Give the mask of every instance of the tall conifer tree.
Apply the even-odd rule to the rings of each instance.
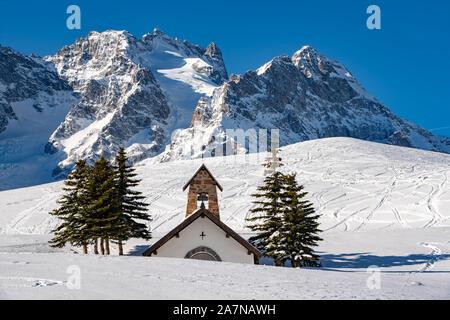
[[[87,219],[89,206],[86,187],[90,174],[90,167],[86,165],[86,160],[80,160],[75,163],[75,168],[68,176],[65,182],[65,186],[63,189],[66,193],[57,201],[60,206],[49,214],[56,216],[61,220],[61,224],[53,230],[54,236],[50,243],[51,247],[63,247],[68,243],[77,246],[83,246],[83,253],[87,254],[87,246],[90,241],[90,237],[87,231],[89,227]]]
[[[284,265],[286,261],[290,261],[293,267],[320,265],[318,261],[319,257],[312,248],[322,239],[318,236],[319,230],[318,218],[311,203],[303,199],[308,194],[303,191],[304,187],[297,184],[296,174],[283,174],[276,170],[283,165],[277,155],[277,150],[272,150],[272,157],[267,158],[264,166],[269,169],[265,171],[266,175],[263,186],[258,187],[258,192],[252,195],[256,200],[252,202],[258,206],[251,209],[252,216],[246,220],[251,223],[248,227],[256,234],[248,239],[267,256],[273,259],[275,264],[279,266]]]
[[[318,219],[319,215],[315,213],[312,203],[303,198],[308,194],[304,190],[303,186],[298,184],[296,180],[296,174],[290,174],[285,176],[285,182],[282,199],[283,205],[283,222],[278,241],[277,247],[283,261],[290,261],[293,267],[310,266],[319,266],[319,256],[315,254],[313,249],[321,239],[317,234],[320,232]]]
[[[115,191],[114,196],[115,200],[114,204],[116,209],[116,219],[114,223],[114,229],[112,238],[118,243],[119,249],[119,255],[123,255],[123,243],[131,238],[142,238],[147,240],[151,239],[151,234],[147,226],[143,221],[152,221],[151,217],[147,212],[148,204],[142,201],[146,198],[140,192],[133,189],[139,185],[141,180],[135,178],[137,175],[134,168],[128,164],[128,160],[125,151],[122,147],[115,158]]]
[[[257,233],[253,236],[248,240],[253,244],[267,256],[273,259],[276,265],[282,265],[283,262],[278,252],[277,245],[280,236],[280,232],[282,227],[283,211],[282,195],[284,182],[284,175],[277,171],[266,177],[264,181],[264,185],[257,188],[259,192],[251,195],[257,199],[252,203],[258,205],[249,211],[254,215],[246,220],[251,223],[248,227]]]
[[[116,212],[113,204],[115,193],[115,179],[113,168],[102,155],[99,160],[95,162],[89,177],[87,189],[90,206],[90,214],[88,218],[89,233],[94,242],[94,247],[95,253],[98,253],[98,240],[100,240],[100,245],[101,253],[105,255],[105,241],[108,241],[114,227],[114,223],[116,219]]]

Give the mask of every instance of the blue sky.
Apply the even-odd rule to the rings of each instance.
[[[328,57],[337,60],[346,66],[368,91],[397,114],[420,125],[436,134],[450,136],[450,1],[444,0],[424,1],[379,1],[332,0],[236,1],[151,1],[96,1],[59,0],[51,1],[20,1],[0,0],[0,44],[27,54],[34,53],[42,56],[55,53],[58,49],[93,30],[124,29],[139,37],[157,27],[168,34],[204,46],[213,41],[221,48],[229,73],[241,73],[258,67],[274,57],[283,54],[291,55],[304,45],[309,44]],[[81,9],[81,30],[70,30],[66,28],[66,7],[76,3]],[[381,9],[381,30],[369,30],[366,26],[366,7],[376,3]]]

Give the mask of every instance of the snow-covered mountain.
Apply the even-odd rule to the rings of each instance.
[[[44,148],[49,137],[52,133],[64,119],[74,103],[80,98],[75,94],[69,84],[58,76],[53,64],[46,62],[37,56],[25,56],[11,49],[0,46],[0,189],[6,189],[21,185],[39,184],[50,179],[52,171],[60,160],[59,155],[49,156],[44,153]]]
[[[0,48],[0,174],[2,178],[0,189],[7,189],[46,182],[64,176],[78,158],[94,159],[102,155],[112,158],[120,147],[125,147],[134,163],[153,157],[155,162],[201,157],[227,142],[235,152],[245,152],[245,145],[225,133],[227,129],[241,129],[254,136],[253,129],[279,129],[282,145],[318,138],[342,136],[442,152],[450,152],[450,138],[437,136],[399,117],[365,91],[345,67],[325,57],[309,46],[305,46],[291,57],[283,55],[273,59],[258,69],[229,77],[219,48],[213,42],[205,48],[169,36],[156,29],[139,39],[125,31],[92,32],[56,53],[43,59],[36,56],[25,56],[10,49]]]
[[[227,136],[226,129],[279,129],[281,146],[307,140],[328,137],[343,136],[441,152],[450,152],[450,138],[436,136],[414,124],[397,116],[385,106],[365,91],[348,70],[338,62],[328,59],[309,46],[304,46],[291,57],[283,55],[273,59],[256,70],[249,71],[242,75],[234,75],[209,97],[201,98],[194,113],[190,128],[179,132],[174,138],[171,144],[160,157],[163,161],[198,157],[220,147],[226,141],[234,138],[233,148],[242,149],[243,145],[232,136]],[[248,131],[249,136],[255,133]]]
[[[79,103],[72,108],[65,119],[51,136],[46,151],[52,153],[62,151],[68,156],[60,164],[61,168],[69,167],[79,158],[94,158],[102,154],[109,158],[115,155],[120,146],[127,147],[133,161],[137,161],[158,154],[170,139],[171,131],[177,128],[186,128],[189,124],[192,113],[200,97],[211,94],[214,89],[226,79],[227,75],[220,49],[213,43],[205,48],[172,38],[155,28],[153,33],[145,34],[141,40],[125,31],[92,32],[72,45],[61,49],[57,54],[45,59],[54,64],[60,76],[70,84],[81,97]]]

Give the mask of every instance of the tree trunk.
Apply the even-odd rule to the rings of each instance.
[[[95,254],[99,254],[98,249],[98,239],[96,238],[94,242],[94,252]]]
[[[105,255],[104,239],[102,237],[100,240],[100,244],[101,254],[104,255]]]
[[[110,255],[110,243],[108,238],[105,239],[106,254],[109,255]]]
[[[87,244],[83,244],[83,254],[87,254],[88,252]]]
[[[123,255],[123,248],[122,241],[120,240],[118,241],[119,255]]]
[[[291,264],[293,268],[297,268],[298,267],[298,263],[296,259],[293,257],[291,257]]]

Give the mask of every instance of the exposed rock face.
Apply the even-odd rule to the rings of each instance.
[[[113,157],[121,146],[129,146],[129,140],[141,133],[145,146],[136,146],[136,152],[132,155],[136,158],[154,155],[160,148],[163,140],[166,123],[170,110],[165,98],[151,71],[132,62],[126,55],[131,46],[136,45],[137,39],[125,32],[106,32],[102,34],[92,32],[84,39],[79,40],[74,44],[61,50],[54,56],[46,59],[54,63],[61,77],[68,81],[75,91],[80,93],[81,99],[70,111],[65,119],[51,136],[46,150],[63,150],[68,156],[60,166],[68,166],[80,158],[94,158],[102,154],[108,158]]]
[[[15,188],[51,181],[51,172],[60,160],[57,155],[45,156],[44,147],[49,137],[61,122],[72,107],[79,99],[68,83],[60,78],[53,65],[34,55],[30,56],[23,55],[9,48],[0,47],[0,190]]]
[[[61,104],[66,102],[63,96],[72,91],[68,83],[59,78],[57,73],[52,64],[47,63],[37,56],[26,56],[19,53],[10,48],[0,47],[0,134],[6,130],[10,122],[14,120],[18,121],[22,114],[26,113],[32,117],[33,115],[39,117],[47,107],[56,107]],[[14,105],[25,101],[29,102],[30,108],[27,110],[18,110]],[[66,99],[70,100],[70,96]]]
[[[25,56],[8,48],[0,47],[0,176],[10,184],[0,184],[1,189],[46,182],[51,175],[63,177],[79,158],[94,160],[102,155],[112,159],[120,147],[125,147],[133,163],[152,156],[157,162],[222,154],[224,148],[235,153],[254,151],[227,130],[239,130],[252,139],[258,137],[258,129],[279,129],[281,145],[285,145],[305,140],[327,137],[342,136],[450,153],[450,138],[436,136],[412,123],[397,116],[363,89],[346,68],[337,62],[326,58],[309,46],[305,46],[291,57],[284,55],[275,58],[256,70],[228,77],[221,50],[213,42],[205,48],[169,36],[156,29],[139,39],[125,31],[92,32],[50,57]],[[37,177],[23,184],[16,182],[34,176]]]
[[[121,146],[126,147],[133,162],[158,154],[170,138],[170,134],[175,126],[187,127],[198,98],[213,91],[215,87],[226,79],[227,75],[220,51],[214,44],[205,49],[185,41],[173,39],[156,28],[153,33],[145,34],[141,41],[125,31],[91,32],[85,39],[81,39],[69,47],[64,47],[55,56],[45,58],[54,64],[60,76],[70,84],[81,96],[79,103],[74,106],[64,120],[50,138],[45,151],[52,153],[63,150],[67,155],[66,159],[59,164],[61,168],[70,167],[79,158],[94,159],[102,154],[108,158],[112,158]],[[180,102],[180,86],[186,98]],[[205,90],[197,92],[194,88],[199,87]]]
[[[216,84],[220,85],[227,77],[227,73],[223,59],[221,50],[220,50],[213,41],[206,49],[202,55],[209,57],[210,64],[216,66],[215,68],[211,67],[207,68],[206,75],[212,79]]]
[[[227,129],[279,129],[281,146],[305,140],[328,137],[343,136],[398,145],[442,152],[450,152],[449,138],[435,136],[414,124],[395,115],[386,107],[366,92],[345,67],[335,61],[328,59],[309,46],[305,46],[291,57],[283,55],[275,58],[255,71],[249,71],[242,75],[232,75],[228,81],[214,91],[212,97],[206,97],[200,100],[196,109],[189,129],[179,132],[159,158],[163,161],[174,159],[205,156],[217,147],[217,136],[223,141],[233,139],[225,133]],[[188,140],[196,140],[193,136],[201,136],[200,144],[193,152],[194,146]],[[236,148],[243,150],[242,144]]]

